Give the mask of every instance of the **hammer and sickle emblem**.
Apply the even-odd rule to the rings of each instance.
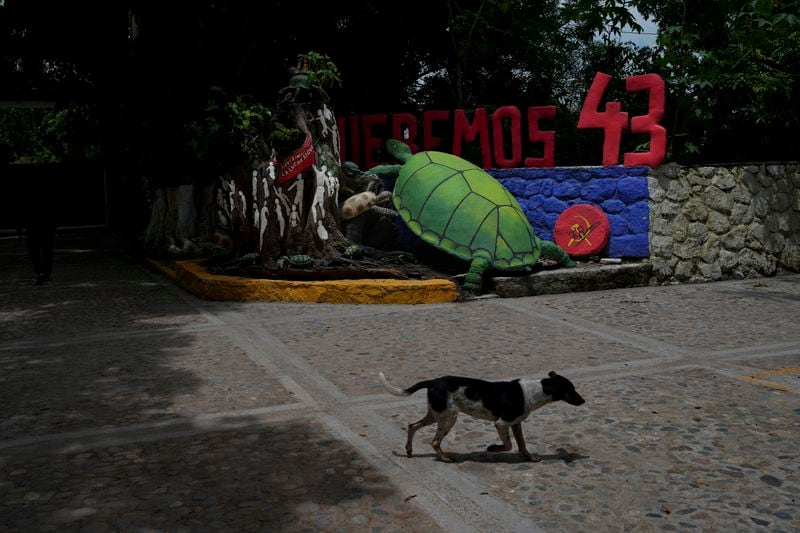
[[[578,221],[571,226],[572,236],[568,242],[568,246],[573,246],[574,244],[578,244],[584,241],[591,247],[591,241],[587,240],[590,234],[601,222],[596,222],[592,225],[584,216],[580,216]],[[583,221],[583,225],[579,223]]]

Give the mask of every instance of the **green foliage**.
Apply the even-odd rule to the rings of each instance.
[[[338,68],[328,55],[312,51],[306,54],[309,64],[309,82],[312,86],[316,86],[323,89],[328,89],[341,86],[342,81]]]
[[[255,155],[272,142],[294,144],[299,134],[273,104],[300,50],[324,50],[309,54],[308,84],[328,91],[339,116],[475,107],[557,105],[557,164],[597,163],[595,132],[576,131],[577,114],[596,70],[603,70],[614,78],[604,101],[618,100],[631,115],[641,113],[643,92],[632,96],[624,91],[624,76],[654,72],[667,80],[667,109],[662,124],[667,128],[670,158],[682,162],[725,162],[737,160],[800,159],[800,66],[800,0],[449,0],[434,3],[428,0],[339,2],[228,0],[209,2],[134,2],[120,12],[117,3],[90,0],[91,12],[106,18],[99,24],[75,11],[70,4],[53,0],[7,0],[0,17],[0,70],[9,87],[48,89],[44,93],[99,100],[105,107],[103,140],[130,144],[120,151],[138,161],[125,161],[157,181],[192,180],[192,170]],[[4,160],[38,160],[95,155],[72,140],[57,141],[57,133],[67,122],[41,126],[41,119],[15,117],[0,116],[0,157]],[[638,29],[630,7],[657,21],[660,34],[656,49],[641,50],[617,42],[624,28]],[[648,139],[625,133],[623,151],[631,151]],[[224,86],[227,94],[205,92],[211,86]]]
[[[250,95],[230,95],[219,86],[211,87],[211,94],[200,118],[187,122],[185,129],[189,136],[188,144],[195,159],[225,166],[243,159],[264,159],[270,156],[271,149],[275,146],[293,148],[305,138],[300,130],[283,122],[287,117],[278,113],[275,109],[257,101]],[[320,89],[335,87],[341,84],[341,77],[335,64],[327,55],[311,51],[306,56],[309,69],[307,73],[309,85]]]
[[[640,2],[640,10],[658,16],[661,29],[659,37],[657,67],[667,80],[670,96],[666,120],[670,133],[671,158],[681,161],[721,161],[787,159],[800,159],[800,149],[794,140],[800,133],[800,2],[774,0],[710,0],[702,3],[664,2]]]
[[[631,9],[633,2],[629,0],[578,0],[566,0],[563,4],[563,16],[574,30],[576,35],[582,40],[587,41],[594,40],[595,36],[599,35],[606,44],[612,42],[613,35],[619,37],[624,27],[630,28],[634,31],[641,32],[641,27],[636,20]]]
[[[723,48],[699,47],[694,51],[699,61],[694,81],[699,88],[723,92],[737,100],[731,110],[745,120],[761,124],[779,124],[787,120],[797,123],[799,117],[786,115],[783,104],[791,101],[793,84],[797,83],[798,71],[786,67],[800,67],[800,2],[793,2],[795,14],[773,7],[773,1],[756,0],[751,2],[740,11],[731,13],[728,18],[728,39]]]
[[[559,16],[558,2],[551,0],[526,1],[514,0],[451,1],[447,2],[438,42],[431,43],[433,55],[440,63],[432,65],[438,72],[425,82],[427,86],[419,94],[441,92],[446,87],[448,92],[432,97],[446,107],[475,107],[485,105],[499,105],[516,103],[523,99],[541,102],[547,97],[558,77],[548,76],[565,66],[553,52],[565,43],[560,36],[562,21]]]
[[[16,108],[0,109],[0,163],[45,163],[75,161],[97,161],[102,155],[98,129],[98,123],[93,109],[86,106],[71,106],[59,110],[42,108]]]
[[[202,161],[209,161],[215,158],[220,159],[216,163],[223,166],[241,158],[260,158],[267,157],[265,139],[268,134],[273,113],[272,109],[246,95],[228,95],[221,87],[212,87],[210,96],[201,118],[191,121],[185,126],[190,137],[189,144],[195,158]]]

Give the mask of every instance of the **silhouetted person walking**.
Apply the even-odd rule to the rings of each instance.
[[[56,227],[57,193],[51,180],[32,179],[28,178],[26,195],[28,201],[25,216],[26,235],[30,256],[36,275],[35,285],[40,285],[52,279]]]
[[[35,285],[41,285],[47,281],[51,281],[54,254],[55,238],[55,231],[56,227],[54,221],[42,221],[38,223],[29,224],[26,230],[29,251],[32,262],[36,275]]]

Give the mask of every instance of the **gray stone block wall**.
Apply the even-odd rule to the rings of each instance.
[[[648,179],[650,202],[650,261],[653,266],[651,284],[695,282],[770,276],[782,269],[800,272],[800,164],[688,167],[669,164],[652,171]]]

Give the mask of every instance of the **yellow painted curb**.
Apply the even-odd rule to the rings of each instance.
[[[176,281],[176,272],[174,268],[167,264],[157,260],[147,258],[143,261],[150,267],[165,275],[173,281]]]
[[[456,301],[458,295],[456,284],[446,279],[414,280],[370,279],[315,281],[298,281],[255,279],[209,273],[198,261],[175,261],[174,271],[155,261],[149,261],[156,268],[170,277],[179,285],[190,292],[204,299],[222,301],[262,301],[364,304],[430,304]]]

